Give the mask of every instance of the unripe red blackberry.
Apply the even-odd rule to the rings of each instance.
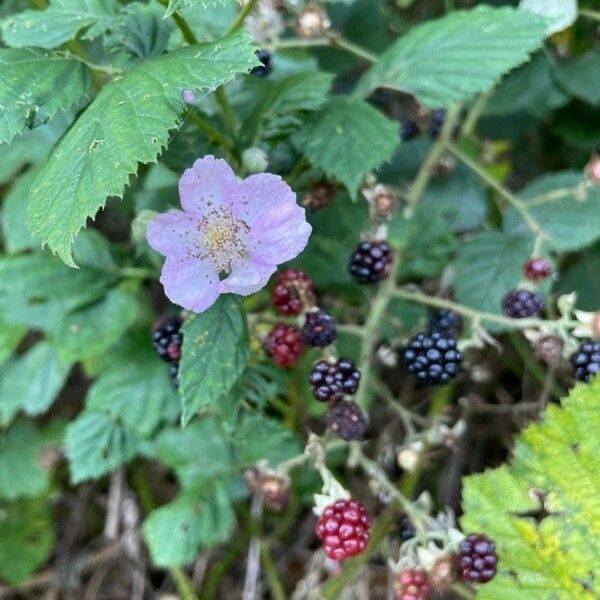
[[[282,272],[279,276],[272,293],[272,301],[276,309],[281,313],[287,316],[292,316],[300,314],[301,312],[314,305],[315,299],[314,283],[307,273],[303,271],[294,269],[289,269]]]
[[[431,596],[431,587],[429,583],[427,573],[420,569],[415,568],[413,569],[405,569],[396,576],[395,585],[395,600],[428,600]]]
[[[317,310],[306,313],[305,320],[302,330],[302,336],[303,340],[307,345],[319,347],[323,347],[327,346],[335,341],[337,337],[336,321],[330,314],[323,310]]]
[[[523,264],[523,273],[526,278],[531,281],[540,281],[549,277],[552,273],[552,266],[548,261],[542,258],[530,258]]]
[[[458,568],[462,579],[467,582],[474,583],[484,583],[488,582],[496,575],[498,559],[495,549],[495,543],[489,538],[482,534],[469,534],[460,544],[458,558]]]
[[[302,339],[300,330],[296,327],[283,323],[278,323],[272,329],[268,335],[264,343],[264,348],[267,355],[271,357],[278,366],[287,367],[294,365],[304,350],[304,345]]]
[[[517,319],[535,317],[541,317],[545,308],[545,304],[543,298],[537,293],[524,288],[522,289],[515,289],[508,292],[504,297],[502,301],[503,310],[505,315]]]
[[[341,400],[330,407],[326,415],[326,421],[328,428],[340,438],[346,441],[357,440],[362,440],[368,428],[368,422],[366,416],[355,402],[351,401]]]
[[[370,537],[371,518],[363,504],[356,500],[350,499],[343,499],[337,501],[325,508],[316,525],[315,531],[317,535],[324,543],[324,549],[327,556],[333,560],[342,561],[350,557],[362,553],[368,544]]]
[[[391,249],[388,243],[384,241],[363,241],[357,247],[351,256],[348,269],[351,275],[360,283],[374,283],[383,280],[388,276],[390,267],[392,262],[392,256]]]
[[[463,357],[457,347],[457,342],[454,337],[438,332],[428,333],[420,333],[411,338],[404,350],[404,362],[408,370],[424,383],[435,385],[442,385],[447,383],[459,373]]]
[[[170,316],[164,317],[158,320],[155,325],[152,332],[152,342],[155,349],[160,358],[167,362],[178,362],[181,357],[181,353],[183,337],[180,331],[183,321],[179,316]]]
[[[570,360],[572,367],[573,375],[576,380],[586,382],[597,376],[600,371],[600,341],[585,340],[581,343],[576,351],[571,355]]]
[[[323,360],[318,361],[314,366],[309,376],[309,381],[313,388],[313,394],[316,399],[320,401],[335,401],[342,400],[345,394],[354,394],[358,389],[360,378],[360,372],[355,366],[353,360],[346,358],[341,358],[334,362],[330,362]]]

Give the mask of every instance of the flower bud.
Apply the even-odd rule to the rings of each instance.
[[[330,28],[331,23],[326,12],[319,5],[310,5],[301,14],[298,19],[297,26],[297,32],[300,37],[305,38],[313,38],[321,35]]]
[[[250,173],[260,173],[266,171],[268,164],[268,156],[266,152],[260,148],[256,147],[252,147],[245,149],[242,153],[242,163],[245,169]]]

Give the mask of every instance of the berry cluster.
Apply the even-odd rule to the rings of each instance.
[[[447,334],[436,331],[429,334],[421,332],[410,339],[404,350],[404,361],[406,368],[421,381],[428,384],[439,385],[447,383],[459,373],[463,357],[457,347],[457,342],[455,338]]]
[[[434,140],[438,138],[440,134],[444,124],[446,116],[446,112],[443,108],[439,110],[435,110],[431,115],[429,127],[429,134],[430,138]]]
[[[387,277],[392,261],[391,249],[388,243],[384,241],[363,241],[357,247],[351,256],[348,269],[351,275],[360,283],[375,283],[384,279]]]
[[[305,320],[302,330],[302,338],[307,345],[318,347],[326,347],[335,341],[337,337],[337,331],[335,319],[330,314],[323,310],[317,310],[306,313]]]
[[[449,335],[455,337],[459,334],[462,328],[462,317],[457,313],[448,309],[444,309],[432,312],[429,318],[428,327],[430,333],[437,332]]]
[[[152,331],[152,343],[159,357],[166,362],[170,363],[168,372],[175,385],[179,386],[179,362],[181,358],[181,354],[183,341],[183,336],[180,330],[184,321],[178,316],[169,316],[159,319],[155,324]]]
[[[522,289],[515,289],[508,292],[504,297],[502,303],[504,314],[509,317],[519,319],[523,318],[538,317],[542,316],[545,308],[544,299],[537,293],[524,288]]]
[[[342,400],[331,405],[326,415],[326,422],[329,429],[341,439],[347,441],[363,439],[368,429],[368,422],[367,418],[360,408],[354,401]]]
[[[412,569],[405,569],[397,575],[394,586],[395,600],[428,600],[431,596],[431,588],[428,577],[426,572],[421,569],[414,568]]]
[[[293,269],[288,269],[280,274],[272,293],[272,300],[273,304],[278,311],[284,315],[289,316],[294,316],[299,314],[315,304],[315,295],[314,284],[312,280],[304,271]]]
[[[486,536],[482,534],[470,534],[460,543],[458,559],[458,566],[461,577],[464,581],[474,583],[485,583],[490,581],[496,574],[498,558],[495,549],[495,543]]]
[[[278,366],[285,367],[292,367],[304,350],[304,345],[301,334],[300,329],[294,326],[281,322],[275,325],[269,333],[264,343],[264,348],[267,355],[271,357]]]
[[[407,119],[402,122],[401,137],[402,141],[409,141],[417,136],[420,132],[417,122],[411,119]]]
[[[316,524],[316,534],[324,543],[324,549],[327,556],[333,560],[340,561],[359,554],[367,547],[370,537],[371,518],[365,506],[357,500],[349,499],[341,499],[326,507]]]
[[[345,394],[355,394],[358,389],[360,378],[360,372],[355,366],[353,360],[346,358],[340,358],[334,362],[328,362],[323,360],[318,361],[314,366],[309,377],[309,381],[313,388],[313,396],[319,401],[335,401],[342,400]]]
[[[541,281],[548,278],[552,275],[552,268],[550,264],[547,260],[540,258],[531,258],[524,263],[523,270],[524,276],[531,281]]]
[[[572,367],[573,375],[576,380],[585,382],[589,381],[600,373],[600,341],[585,340],[572,355],[570,359]]]

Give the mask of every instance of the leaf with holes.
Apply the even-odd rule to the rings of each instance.
[[[500,560],[498,573],[495,579],[481,588],[477,596],[483,600],[547,600],[551,598],[574,600],[592,600],[600,595],[600,449],[600,411],[597,406],[600,395],[600,376],[589,384],[576,386],[560,406],[550,405],[542,421],[529,426],[517,438],[512,463],[464,479],[464,514],[460,522],[464,531],[484,532],[496,541]]]
[[[25,130],[40,126],[48,121],[58,113],[69,109],[80,103],[89,94],[91,78],[89,69],[79,61],[62,55],[53,54],[35,49],[0,49],[0,143],[9,142],[17,135]]]
[[[57,146],[36,180],[31,193],[28,222],[32,233],[69,265],[74,266],[71,250],[74,237],[105,203],[109,196],[121,197],[129,178],[136,170],[138,163],[152,163],[169,141],[169,132],[180,124],[179,117],[184,108],[182,93],[185,88],[205,94],[238,75],[251,69],[258,61],[249,37],[245,32],[239,32],[212,44],[199,44],[179,49],[158,58],[147,61],[106,85]]]
[[[544,37],[546,25],[544,19],[530,12],[506,7],[500,8],[481,6],[468,11],[455,11],[442,18],[431,21],[414,28],[385,51],[358,84],[357,93],[365,95],[378,87],[394,89],[415,95],[419,102],[431,108],[438,108],[469,100],[476,94],[488,90],[506,73],[527,60],[529,54],[540,47]]]
[[[368,104],[360,100],[342,97],[334,97],[327,104],[324,110],[313,116],[292,138],[293,145],[301,152],[317,167],[344,184],[354,197],[363,178],[370,171],[379,167],[391,158],[399,143],[399,126]]]

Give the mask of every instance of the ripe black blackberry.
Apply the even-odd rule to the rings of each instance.
[[[313,388],[313,394],[316,399],[320,401],[332,401],[342,400],[345,394],[354,394],[358,389],[360,378],[360,371],[356,368],[354,363],[351,359],[345,358],[340,358],[334,362],[328,362],[324,360],[318,361],[314,366],[309,376],[309,381]]]
[[[392,255],[390,247],[388,243],[384,241],[363,241],[357,247],[351,256],[349,266],[349,273],[360,283],[374,283],[382,280],[387,277],[392,260]]]
[[[543,298],[537,293],[524,288],[518,288],[510,291],[505,295],[502,301],[503,312],[507,316],[519,319],[533,317],[541,317],[545,308],[545,304]]]
[[[412,373],[422,382],[434,385],[441,385],[447,383],[459,373],[461,363],[463,359],[462,354],[458,351],[456,338],[440,332],[420,333],[411,338],[404,350],[404,362],[408,370]]]
[[[346,441],[357,440],[362,440],[364,437],[368,428],[368,422],[365,415],[355,402],[351,401],[342,400],[332,405],[329,409],[326,416],[326,421],[328,428],[340,438]]]
[[[271,58],[271,54],[267,50],[261,49],[260,50],[256,50],[255,54],[259,60],[262,64],[253,68],[251,71],[251,74],[259,77],[265,77],[269,75],[272,71]]]
[[[443,109],[438,110],[434,110],[431,116],[429,127],[429,134],[430,138],[434,140],[438,138],[441,131],[443,127],[446,115],[446,111]]]
[[[302,330],[302,337],[304,342],[308,345],[319,347],[324,347],[332,343],[337,338],[336,321],[330,314],[323,310],[317,310],[306,313],[305,320]]]
[[[571,355],[570,359],[573,375],[576,380],[585,382],[589,381],[600,373],[600,341],[585,340],[581,343],[576,351]]]
[[[416,534],[416,530],[412,522],[408,517],[405,516],[400,519],[399,529],[399,535],[402,542],[408,541],[410,539],[414,538]]]
[[[462,579],[467,582],[474,583],[484,583],[488,582],[496,575],[498,559],[495,549],[495,543],[489,538],[482,534],[469,534],[460,544],[458,558],[458,568]]]
[[[447,334],[456,337],[460,332],[462,328],[462,317],[457,313],[448,309],[443,309],[432,312],[430,315],[428,325],[430,332],[438,332]]]
[[[167,362],[178,362],[181,357],[181,352],[183,337],[180,331],[183,321],[179,316],[171,316],[160,319],[155,325],[152,332],[152,342],[155,349],[160,358]]]
[[[413,119],[408,119],[402,122],[401,137],[403,141],[408,141],[416,137],[420,133],[418,125]]]

